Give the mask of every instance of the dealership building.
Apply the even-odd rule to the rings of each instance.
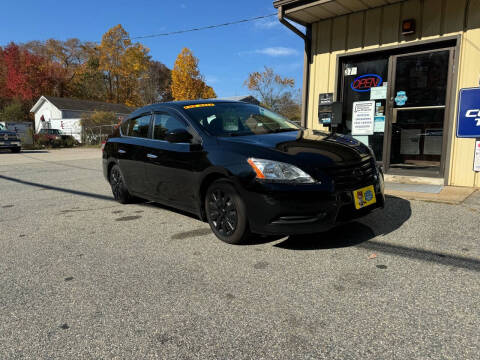
[[[303,106],[302,117],[305,127],[315,130],[335,131],[351,135],[372,148],[385,173],[391,177],[435,184],[480,187],[480,35],[480,0],[277,0],[274,4],[281,22],[305,40],[305,60],[303,86]]]

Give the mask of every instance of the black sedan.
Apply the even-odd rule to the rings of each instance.
[[[206,100],[155,104],[137,110],[124,120],[103,148],[103,173],[111,185],[114,198],[124,204],[136,197],[151,200],[198,215],[203,220],[208,222],[216,236],[225,242],[237,244],[246,241],[252,234],[273,235],[305,234],[324,231],[341,222],[362,216],[374,209],[385,206],[383,175],[368,147],[350,137],[305,130],[277,114],[258,106],[240,102]]]

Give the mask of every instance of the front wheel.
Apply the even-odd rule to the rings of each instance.
[[[129,203],[132,199],[130,194],[124,181],[122,173],[118,165],[114,165],[111,169],[110,173],[109,180],[115,200],[123,204]]]
[[[21,149],[21,147],[14,147],[16,148],[12,148],[11,151],[13,153],[20,153]]]
[[[207,219],[212,230],[219,239],[227,243],[234,244],[241,244],[246,242],[249,238],[251,234],[249,228],[246,207],[243,201],[231,183],[224,180],[219,180],[211,184],[207,191],[205,199],[205,208]]]

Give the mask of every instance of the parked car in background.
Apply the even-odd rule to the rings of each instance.
[[[17,134],[13,131],[9,131],[6,127],[6,126],[0,123],[0,149],[9,149],[13,152],[18,153],[21,151],[21,141]]]
[[[159,202],[197,215],[208,222],[214,234],[225,242],[238,244],[246,241],[251,234],[276,235],[309,234],[327,230],[341,222],[362,216],[374,209],[385,206],[383,175],[375,160],[371,149],[351,137],[305,130],[281,116],[259,106],[240,102],[203,100],[156,104],[139,109],[130,115],[107,141],[103,149],[103,168],[105,177],[109,181],[115,199],[122,203],[127,202],[134,196]]]
[[[44,145],[55,146],[72,146],[80,144],[73,136],[65,134],[59,129],[40,129],[40,131],[34,136],[35,140],[38,144]]]

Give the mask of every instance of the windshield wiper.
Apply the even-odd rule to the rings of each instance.
[[[272,131],[272,133],[289,132],[294,131],[298,131],[301,129],[285,128],[279,128],[281,129],[276,129]]]
[[[254,135],[254,134],[243,132],[231,132],[233,133],[229,133],[220,135],[217,136],[224,137],[230,137],[243,136]]]

